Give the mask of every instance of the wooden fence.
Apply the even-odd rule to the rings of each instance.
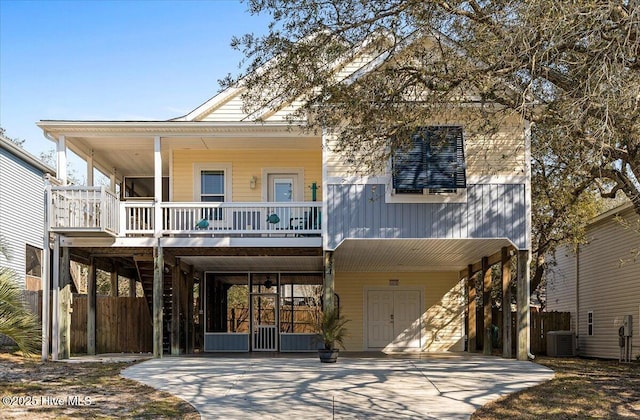
[[[96,353],[129,352],[151,352],[153,331],[147,303],[144,298],[98,296],[96,312]],[[530,333],[531,349],[532,354],[546,354],[546,338],[549,331],[570,330],[570,312],[539,312],[533,307],[531,313],[531,329]],[[86,353],[87,307],[86,295],[75,294],[73,298],[71,320],[71,353]],[[308,328],[312,317],[310,308],[294,308],[294,329]],[[42,296],[41,292],[25,292],[26,299],[33,312],[41,318]],[[502,350],[502,311],[494,310],[492,314],[493,323],[497,328],[497,341],[494,350]],[[248,321],[248,308],[237,308],[237,312],[229,311],[229,320],[235,320],[237,328]],[[477,349],[483,349],[483,315],[481,307],[476,316],[477,324]],[[516,313],[512,313],[511,320],[513,351],[515,355],[516,348]],[[280,322],[291,322],[291,313],[289,308],[281,308]]]
[[[547,332],[552,331],[565,330],[569,330],[571,317],[569,312],[540,312],[535,308],[531,308],[530,317],[530,349],[533,354],[546,354],[546,346]],[[492,312],[492,322],[497,328],[497,343],[494,339],[494,350],[498,349],[502,350],[502,311],[494,309]],[[476,313],[477,348],[482,350],[484,341],[483,326],[483,314],[481,309]],[[517,342],[516,317],[517,315],[514,311],[511,316],[512,352],[515,354]]]
[[[96,307],[96,353],[142,352],[151,352],[153,348],[153,329],[146,300],[142,297],[121,297],[97,296]],[[74,295],[72,304],[73,310],[71,317],[71,353],[86,353],[87,329],[87,295]]]
[[[314,333],[314,320],[319,309],[315,307],[283,305],[280,309],[279,318],[281,328],[281,332],[310,333]],[[249,307],[232,307],[228,309],[227,318],[228,332],[249,332]],[[273,318],[273,308],[267,308],[262,310],[261,319],[266,319]]]

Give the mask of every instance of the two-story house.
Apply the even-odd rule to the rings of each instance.
[[[119,267],[144,283],[154,321],[154,354],[161,356],[164,336],[172,353],[192,352],[194,336],[202,335],[202,351],[303,351],[317,348],[311,324],[321,305],[338,307],[348,320],[347,351],[450,351],[474,350],[476,293],[471,275],[518,254],[522,289],[528,290],[527,260],[530,241],[530,198],[529,145],[526,123],[516,114],[503,120],[497,133],[470,136],[466,120],[427,121],[417,129],[409,149],[400,151],[388,163],[387,172],[357,176],[331,146],[339,134],[309,133],[284,120],[294,105],[261,114],[263,122],[256,123],[242,110],[242,85],[225,90],[183,117],[167,121],[40,121],[38,125],[57,146],[59,178],[65,183],[66,156],[68,149],[87,161],[88,174],[96,168],[111,177],[111,188],[89,186],[50,186],[49,217],[55,261],[62,261],[54,272],[53,290],[59,315],[54,315],[54,350],[63,356],[67,330],[64,313],[70,309],[62,291],[67,283],[66,262],[70,259]],[[519,358],[527,359],[528,298],[519,299]],[[95,319],[88,321],[88,352],[95,351]],[[193,307],[194,278],[199,306]],[[200,314],[200,333],[192,327]]]

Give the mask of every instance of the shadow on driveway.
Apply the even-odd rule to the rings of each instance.
[[[149,360],[125,369],[122,376],[171,393],[191,403],[201,414],[203,419],[223,418],[228,419],[265,418],[275,419],[382,418],[466,419],[479,407],[502,396],[551,379],[554,373],[549,369],[534,363],[473,355],[419,358],[403,357],[381,358],[341,356],[337,364],[320,364],[317,357],[295,356],[274,358],[242,357],[173,357]]]

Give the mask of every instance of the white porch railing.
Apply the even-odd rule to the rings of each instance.
[[[230,234],[264,234],[273,235],[289,233],[316,235],[321,233],[321,202],[278,203],[272,202],[248,203],[161,203],[163,224],[162,232],[169,234],[189,233]]]
[[[167,202],[156,204],[151,201],[129,200],[121,203],[115,194],[103,187],[51,186],[50,191],[50,227],[52,231],[66,232],[81,231],[106,232],[116,236],[139,235],[156,235],[197,234],[222,236],[253,235],[276,237],[285,234],[308,235],[321,235],[321,202],[303,202],[285,203],[265,202],[243,203],[231,202],[217,203],[197,202],[193,203]]]
[[[49,222],[51,231],[101,231],[116,235],[119,227],[119,201],[116,195],[103,186],[92,187],[80,186],[49,186]]]

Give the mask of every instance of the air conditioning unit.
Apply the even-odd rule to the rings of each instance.
[[[573,331],[549,331],[547,334],[547,356],[552,357],[571,357],[576,356],[575,345],[575,335]]]

